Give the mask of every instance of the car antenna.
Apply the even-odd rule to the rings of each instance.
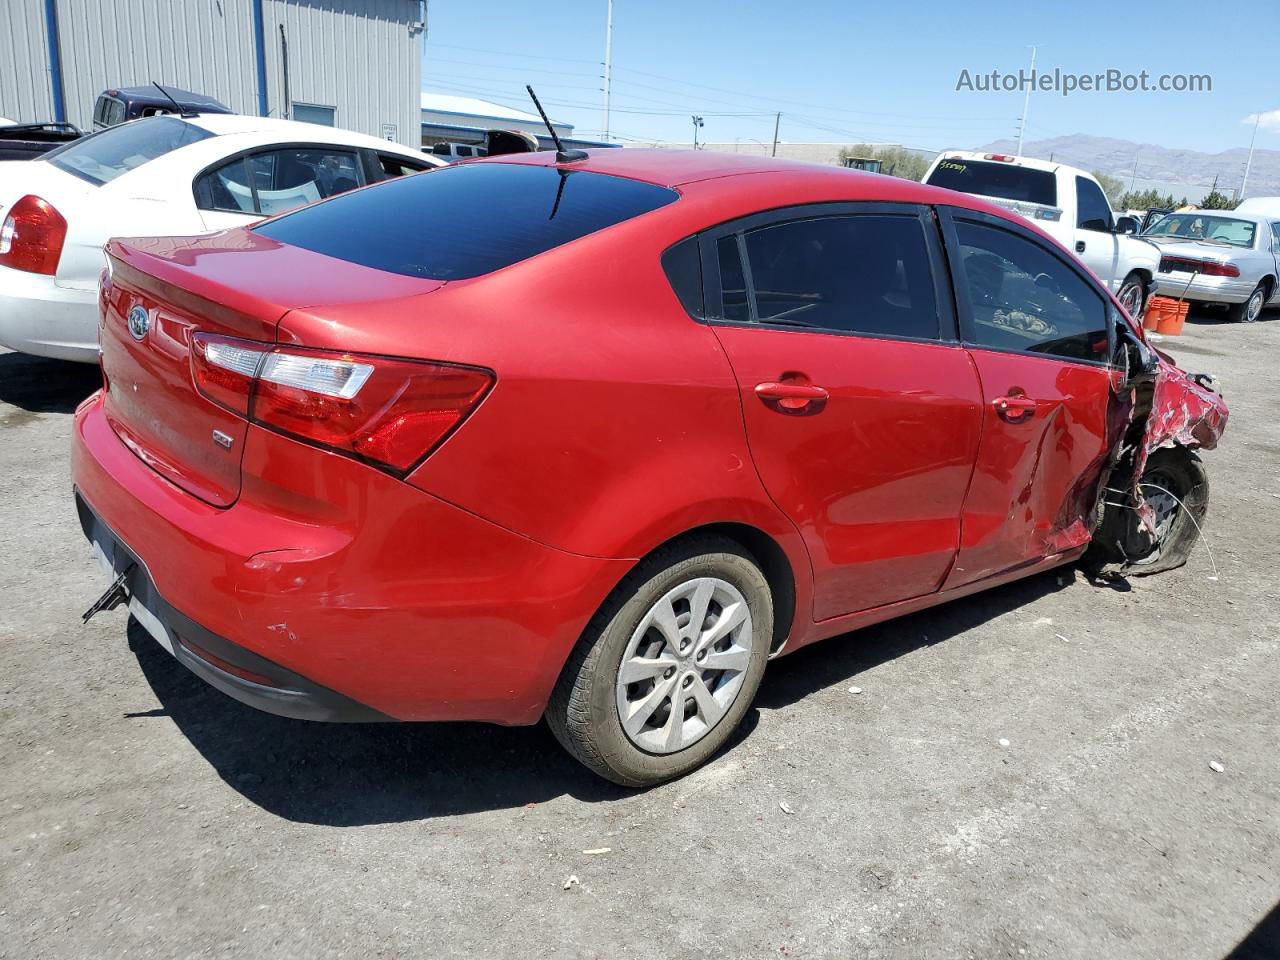
[[[557,163],[567,163],[587,159],[588,155],[584,150],[566,150],[560,138],[554,129],[531,86],[526,84],[526,89],[534,103],[557,148],[556,157]]]
[[[151,82],[173,105],[177,110],[178,114],[183,118],[189,118],[198,116],[198,113],[180,105],[165,89],[162,85],[155,81]]]

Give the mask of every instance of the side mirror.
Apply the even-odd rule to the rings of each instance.
[[[1085,220],[1081,225],[1082,229],[1101,232],[1111,232],[1112,228],[1110,224],[1105,220],[1100,218]]]
[[[1140,229],[1140,225],[1138,220],[1131,216],[1123,216],[1117,219],[1114,230],[1116,234],[1127,235],[1135,235],[1139,233]]]
[[[1154,379],[1159,369],[1159,357],[1155,350],[1138,337],[1123,316],[1113,314],[1112,323],[1116,334],[1115,350],[1112,359],[1112,367],[1121,373],[1120,382],[1116,385],[1118,390],[1123,390]]]

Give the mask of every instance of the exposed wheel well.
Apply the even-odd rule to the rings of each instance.
[[[1153,281],[1153,275],[1150,271],[1140,268],[1136,268],[1127,273],[1124,279],[1126,281],[1131,277],[1136,275],[1145,287],[1149,287]],[[1121,285],[1123,288],[1123,280]]]
[[[1261,282],[1264,287],[1265,293],[1265,297],[1268,302],[1275,291],[1276,277],[1269,275],[1263,278]]]
[[[777,651],[790,635],[795,619],[795,574],[784,551],[772,537],[755,527],[737,523],[719,523],[705,525],[688,530],[656,546],[637,563],[642,562],[650,554],[682,540],[702,534],[718,534],[735,541],[757,560],[769,586],[774,606],[774,635],[771,641],[771,652]]]

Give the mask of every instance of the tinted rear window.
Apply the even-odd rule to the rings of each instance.
[[[927,180],[927,184],[970,194],[1053,206],[1057,205],[1055,174],[1048,171],[1032,169],[1008,163],[951,159],[943,159]]]
[[[172,117],[154,117],[113,127],[68,144],[46,154],[44,159],[58,167],[93,184],[101,185],[169,152],[213,136],[209,131]]]
[[[667,188],[601,174],[504,163],[488,163],[436,169],[424,175],[398,179],[314,205],[255,227],[256,232],[293,246],[387,272],[441,280],[458,280],[486,274],[663,206],[677,199],[677,194]]]

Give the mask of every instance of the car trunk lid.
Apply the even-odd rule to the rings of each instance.
[[[197,391],[191,367],[192,336],[198,332],[275,344],[280,319],[292,309],[367,299],[373,272],[380,294],[407,296],[439,288],[440,282],[388,275],[281,244],[242,229],[199,238],[153,238],[111,242],[107,248],[113,274],[105,289],[100,337],[108,419],[118,436],[140,459],[176,485],[213,506],[226,507],[235,502],[241,487],[241,458],[249,423],[241,414],[222,407]]]
[[[1223,265],[1231,262],[1234,254],[1238,255],[1242,248],[1181,238],[1165,238],[1154,236],[1142,237],[1158,248],[1161,256],[1159,271],[1163,273],[1182,273],[1203,272],[1206,265]]]

